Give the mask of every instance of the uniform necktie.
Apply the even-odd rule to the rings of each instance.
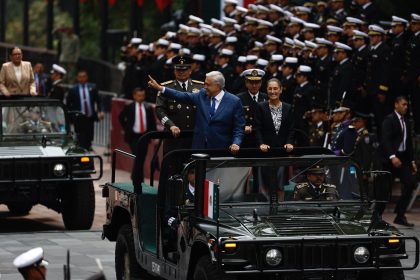
[[[402,143],[402,150],[405,151],[405,140],[404,142],[405,128],[404,118],[402,115],[400,118],[401,122],[402,138],[403,138]]]
[[[211,99],[210,115],[210,117],[213,117],[215,112],[215,106],[216,104],[215,99],[213,96]]]
[[[186,83],[184,81],[182,84],[183,91],[186,92],[187,91],[186,87]]]
[[[255,95],[253,97],[254,102],[258,103],[257,102],[257,99]]]
[[[138,113],[139,111],[139,133],[142,134],[143,134],[145,130],[144,126],[143,117],[142,104],[138,104],[139,108]]]
[[[85,85],[82,86],[83,99],[84,103],[85,113],[87,116],[90,116],[90,109],[88,105],[87,96],[85,90]]]

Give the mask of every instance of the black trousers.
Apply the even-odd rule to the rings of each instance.
[[[147,153],[148,146],[148,142],[144,142],[143,140],[143,143],[138,142],[139,138],[143,135],[141,134],[133,133],[129,141],[128,140],[132,153],[137,156],[136,157],[134,163],[134,167],[133,167],[131,176],[133,183],[134,186],[139,186],[142,184],[140,183],[144,181],[144,163]]]
[[[92,115],[92,117],[83,116],[79,116],[75,121],[74,124],[76,135],[80,146],[86,149],[90,149],[92,145],[92,143],[94,136],[94,125],[95,119]]]

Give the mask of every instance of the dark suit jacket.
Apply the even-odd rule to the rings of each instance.
[[[209,115],[210,109],[210,99],[207,95],[205,90],[203,89],[197,94],[187,92],[187,93],[177,91],[166,87],[163,94],[166,96],[187,104],[196,105],[197,109],[192,148],[197,149],[207,148],[212,149],[222,148],[223,149],[227,148],[232,144],[241,145],[244,132],[245,120],[241,101],[238,97],[226,91],[213,117],[211,119]]]
[[[61,101],[63,101],[65,95],[66,89],[63,85],[63,84],[62,80],[60,80],[55,84],[53,84],[51,88],[47,94],[48,97],[52,99],[57,99]]]
[[[384,162],[389,162],[389,156],[397,154],[399,146],[403,139],[403,137],[400,120],[399,121],[398,117],[395,112],[387,115],[382,124],[382,143],[381,141],[382,148],[382,152]],[[405,125],[407,133],[406,138],[406,155],[409,160],[413,161],[413,150],[411,132],[410,128],[411,126],[409,121],[405,119]]]
[[[69,90],[69,93],[67,97],[67,103],[68,110],[73,111],[81,111],[82,105],[81,107],[81,102],[79,92],[79,84],[77,84]],[[99,102],[98,91],[95,85],[89,83],[87,84],[89,92],[90,102],[90,103],[93,108],[93,116],[97,121],[97,112],[103,111],[101,109],[101,103]]]
[[[282,120],[279,132],[280,133],[276,134],[274,125],[270,110],[268,101],[259,104],[256,112],[255,129],[255,133],[257,141],[258,146],[262,144],[266,144],[272,147],[282,147],[286,144],[293,144],[294,138],[294,125],[292,112],[290,104],[283,102],[282,105]]]
[[[330,84],[330,104],[334,104],[332,106],[341,100],[345,91],[347,96],[349,96],[353,93],[351,81],[352,77],[352,71],[353,73],[352,66],[350,60],[348,60],[341,64],[339,62],[334,70],[334,71],[331,77]]]
[[[132,102],[124,107],[122,111],[120,112],[119,117],[119,121],[125,132],[124,138],[126,142],[130,143],[131,140],[134,133],[132,129],[135,121],[135,102]],[[144,105],[146,110],[146,116],[147,130],[144,132],[155,131],[156,129],[156,124],[154,115],[153,110],[150,104],[144,101]]]
[[[237,95],[241,100],[244,110],[245,118],[247,127],[248,126],[252,126],[254,129],[255,119],[255,111],[257,110],[258,104],[258,103],[263,102],[267,100],[267,95],[264,93],[260,92],[258,95],[257,103],[252,99],[248,91],[244,91]],[[250,134],[246,134],[244,135],[243,144],[244,147],[256,147],[255,133],[254,131]]]

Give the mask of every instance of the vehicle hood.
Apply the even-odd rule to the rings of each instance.
[[[61,147],[53,146],[41,147],[43,146],[11,146],[7,147],[0,147],[0,158],[18,158],[22,157],[26,158],[31,157],[58,157],[65,156],[65,152]]]
[[[260,237],[280,237],[303,236],[321,236],[344,235],[352,235],[367,234],[371,223],[372,211],[368,208],[359,204],[350,206],[330,206],[326,207],[312,206],[283,206],[273,207],[265,206],[220,208],[219,236],[247,236],[251,238]],[[215,229],[209,224],[205,225],[201,224],[207,231],[213,232]],[[389,225],[380,222],[381,230],[390,230]],[[374,226],[371,230],[379,230]]]

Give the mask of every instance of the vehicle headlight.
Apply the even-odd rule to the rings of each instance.
[[[362,247],[357,247],[354,252],[354,259],[357,263],[362,264],[366,263],[369,259],[370,258],[370,254],[369,250],[365,247],[361,246]]]
[[[59,164],[55,164],[53,168],[53,172],[55,176],[60,177],[64,176],[66,171],[66,168],[64,164],[58,163]]]
[[[282,254],[280,250],[276,249],[271,249],[266,252],[265,260],[266,258],[266,263],[271,266],[276,266],[280,264],[282,260]]]

